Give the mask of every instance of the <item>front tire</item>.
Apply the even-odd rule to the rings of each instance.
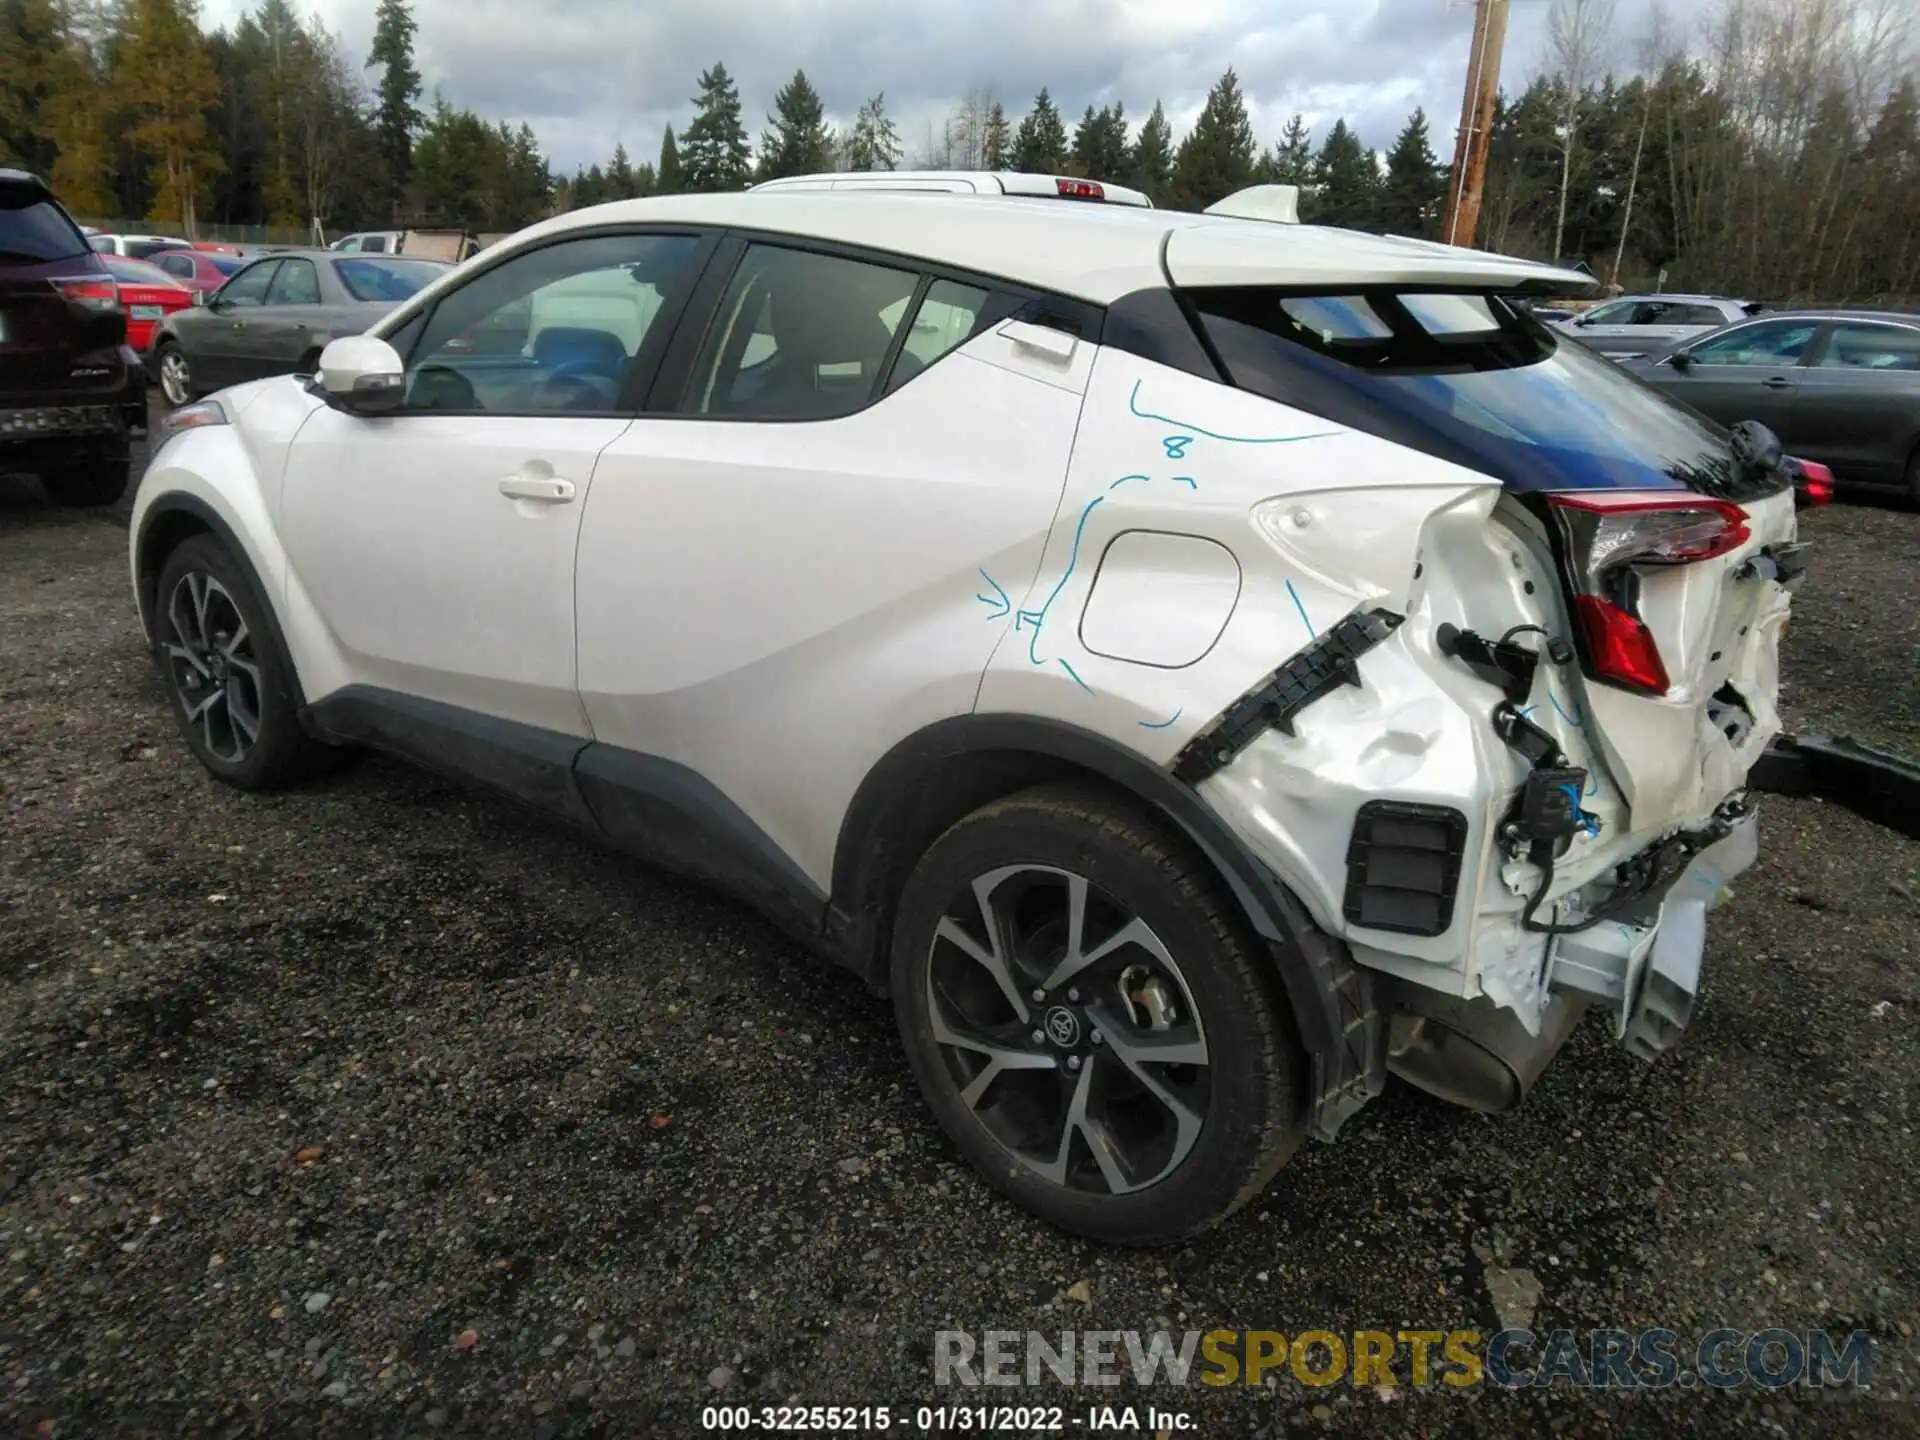
[[[130,460],[123,447],[99,446],[82,451],[78,457],[47,469],[41,477],[43,487],[54,503],[68,507],[94,507],[114,504],[125,493],[131,474]]]
[[[213,537],[196,534],[176,547],[163,563],[155,593],[154,647],[183,736],[196,757],[214,778],[244,791],[278,789],[327,771],[343,756],[307,733],[300,725],[292,665],[266,620],[266,611],[243,566]]]
[[[960,821],[933,845],[907,882],[895,934],[890,978],[897,1019],[920,1089],[947,1134],[991,1184],[1025,1208],[1067,1231],[1104,1242],[1142,1245],[1175,1242],[1208,1228],[1250,1200],[1289,1157],[1304,1133],[1300,1051],[1273,970],[1203,858],[1148,815],[1089,786],[1053,784],[994,802]]]
[[[169,340],[162,343],[157,363],[160,385],[163,395],[170,406],[176,408],[192,403],[199,394],[194,382],[190,363],[177,342]]]

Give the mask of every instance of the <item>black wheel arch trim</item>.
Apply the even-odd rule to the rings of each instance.
[[[303,715],[307,706],[303,684],[281,626],[274,601],[263,583],[248,551],[235,530],[211,505],[195,495],[171,492],[156,499],[142,515],[136,543],[136,599],[143,631],[150,648],[153,644],[158,579],[172,545],[161,551],[155,545],[156,536],[173,527],[160,524],[170,516],[187,516],[220,542],[242,573],[262,614],[271,640],[284,660],[284,668],[295,712]]]
[[[913,833],[913,807],[940,766],[967,756],[988,760],[1002,756],[1015,777],[1022,760],[1069,765],[1114,785],[1170,822],[1207,858],[1273,959],[1311,1065],[1310,1132],[1329,1140],[1346,1118],[1378,1093],[1385,1079],[1383,1024],[1370,973],[1354,963],[1345,946],[1316,927],[1306,909],[1193,787],[1115,741],[1066,722],[1015,714],[974,714],[936,722],[895,745],[866,775],[843,819],[836,847],[827,936],[840,957],[878,987],[885,974],[893,912],[901,881],[919,857],[888,843],[890,834]],[[1008,792],[988,779],[980,804]]]

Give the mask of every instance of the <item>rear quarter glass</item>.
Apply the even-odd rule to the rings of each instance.
[[[1728,495],[1736,483],[1725,431],[1672,402],[1618,365],[1491,296],[1372,290],[1312,295],[1266,287],[1198,288],[1186,292],[1236,386],[1489,475],[1516,493],[1593,490],[1673,490]]]

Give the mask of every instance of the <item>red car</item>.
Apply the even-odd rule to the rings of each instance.
[[[226,279],[248,262],[244,255],[210,251],[196,247],[192,249],[172,249],[157,251],[147,258],[147,263],[159,268],[188,289],[199,300],[203,300],[225,283]]]
[[[127,313],[127,343],[142,354],[146,353],[155,325],[168,315],[193,305],[196,299],[187,286],[149,262],[109,254],[102,257],[117,283],[120,305]]]

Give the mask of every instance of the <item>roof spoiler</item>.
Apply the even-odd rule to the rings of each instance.
[[[1298,186],[1283,184],[1260,184],[1244,188],[1206,208],[1205,214],[1298,225]]]

